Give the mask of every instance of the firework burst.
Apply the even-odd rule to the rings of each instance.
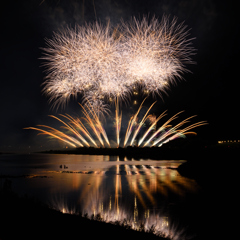
[[[168,17],[163,17],[160,23],[157,18],[153,18],[149,21],[146,17],[139,21],[134,17],[130,23],[123,23],[124,35],[124,47],[126,59],[126,71],[129,81],[133,84],[140,85],[141,88],[153,94],[155,93],[159,93],[169,86],[169,83],[173,81],[177,78],[181,78],[181,73],[187,71],[184,66],[184,64],[192,63],[191,56],[194,52],[194,50],[191,46],[191,39],[187,39],[188,35],[188,32],[183,24],[177,24],[177,19],[175,18],[170,22]]]
[[[43,90],[55,107],[64,104],[69,100],[71,96],[76,97],[80,94],[83,96],[83,102],[88,103],[98,112],[107,112],[108,106],[104,100],[115,99],[123,100],[129,98],[134,88],[141,86],[146,92],[159,93],[165,89],[174,80],[181,77],[182,72],[186,71],[184,64],[191,63],[191,56],[195,50],[190,45],[191,39],[187,40],[188,32],[183,24],[177,25],[176,19],[170,22],[165,16],[160,23],[156,17],[149,21],[144,17],[141,22],[134,18],[130,23],[122,23],[118,29],[110,27],[110,22],[105,26],[98,23],[81,26],[76,26],[74,30],[69,28],[62,32],[55,33],[52,39],[47,40],[47,47],[43,49],[45,53],[43,58],[46,62],[47,72],[46,79]]]
[[[109,97],[117,95],[120,97],[128,91],[124,83],[123,75],[121,72],[123,62],[119,50],[119,40],[111,30],[109,24],[104,27],[97,23],[95,24],[86,24],[86,26],[78,26],[74,29],[67,28],[65,32],[55,33],[52,40],[47,40],[48,47],[44,49],[46,55],[42,58],[47,61],[46,65],[48,70],[46,78],[45,86],[43,90],[46,94],[50,96],[50,100],[56,105],[63,104],[67,102],[71,96],[77,97],[77,94],[82,93],[86,103],[90,102],[91,106],[106,107],[102,102],[105,97]]]
[[[109,102],[115,102],[116,107],[115,114],[116,138],[116,145],[120,147],[120,137],[122,114],[119,110],[119,101],[130,99],[132,93],[135,93],[138,88],[143,89],[143,93],[159,94],[167,88],[177,78],[181,78],[181,74],[186,70],[185,65],[192,62],[191,57],[194,53],[186,26],[177,23],[176,17],[171,21],[165,15],[160,22],[154,17],[150,20],[144,17],[140,22],[135,17],[128,23],[122,22],[118,28],[110,28],[110,22],[105,26],[98,23],[75,27],[74,29],[68,28],[64,32],[54,33],[53,39],[47,40],[47,47],[43,49],[45,54],[43,58],[46,62],[47,72],[43,90],[49,97],[54,106],[65,105],[72,96],[77,98],[79,94],[83,97],[82,104],[83,119],[74,118],[69,115],[60,115],[69,121],[68,123],[57,117],[51,116],[62,123],[64,128],[71,132],[72,136],[49,126],[39,126],[45,128],[31,128],[58,139],[74,147],[91,146],[99,147],[104,145],[110,146],[109,140],[101,122],[100,117],[109,112]],[[130,118],[122,147],[130,145],[147,146],[160,145],[175,138],[185,136],[191,128],[205,124],[201,121],[179,131],[179,127],[188,122],[188,118],[174,127],[169,128],[169,123],[177,117],[179,113],[172,117],[164,124],[160,128],[156,129],[158,121],[165,116],[165,112],[157,118],[148,113],[155,103],[152,104],[140,121],[138,116],[143,104],[142,103],[135,115]],[[136,145],[136,140],[146,121],[151,122],[150,126]],[[85,126],[83,122],[89,126],[90,130]],[[151,135],[153,128],[155,132]]]

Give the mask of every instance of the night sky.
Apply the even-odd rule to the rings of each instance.
[[[208,0],[81,0],[38,0],[24,1],[12,0],[1,3],[1,43],[0,47],[1,65],[1,75],[0,102],[1,106],[0,145],[0,151],[31,151],[48,149],[59,147],[58,143],[49,142],[46,137],[40,136],[34,130],[26,130],[22,128],[44,124],[52,124],[56,122],[47,116],[52,114],[76,112],[76,102],[70,102],[66,108],[57,112],[51,106],[48,102],[48,98],[41,92],[45,74],[41,59],[42,53],[41,47],[45,47],[45,38],[51,38],[54,31],[58,31],[65,27],[86,22],[92,22],[100,19],[103,24],[110,19],[113,25],[119,23],[121,19],[128,20],[133,16],[140,17],[144,15],[155,16],[160,19],[164,14],[177,17],[180,24],[183,20],[190,30],[190,37],[194,37],[193,45],[197,50],[193,60],[197,63],[188,67],[191,72],[183,75],[185,81],[180,81],[158,100],[160,102],[158,112],[168,109],[173,114],[181,110],[186,110],[187,115],[198,114],[197,120],[207,120],[210,125],[201,127],[195,130],[200,138],[209,143],[217,140],[240,139],[239,118],[239,39],[240,25],[238,7],[234,1]]]

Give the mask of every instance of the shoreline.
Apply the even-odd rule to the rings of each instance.
[[[64,154],[87,155],[101,155],[118,156],[121,158],[126,158],[130,160],[133,158],[137,160],[140,159],[165,160],[177,160],[181,159],[193,161],[195,158],[196,160],[203,159],[208,160],[212,158],[220,158],[222,161],[224,157],[226,158],[235,156],[240,150],[240,145],[230,147],[228,146],[211,145],[209,146],[199,146],[177,147],[149,147],[141,148],[137,147],[117,148],[96,148],[90,147],[78,148],[74,149],[54,150],[43,151],[37,153],[60,154]]]
[[[163,160],[187,160],[176,169],[182,176],[192,179],[196,181],[207,190],[214,188],[221,188],[221,184],[222,184],[232,178],[232,164],[235,164],[240,152],[240,144],[228,145],[224,145],[214,144],[216,145],[202,146],[171,147],[142,148],[132,147],[113,149],[104,149],[85,148],[66,150],[45,151],[41,153],[56,154],[63,154],[102,155],[119,156],[121,162],[126,158],[128,160],[135,159],[133,160],[147,159],[160,161]]]

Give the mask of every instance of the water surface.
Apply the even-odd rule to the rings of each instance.
[[[55,208],[63,212],[80,212],[84,215],[93,216],[100,218],[107,222],[112,221],[118,221],[130,225],[134,228],[144,227],[148,230],[154,224],[156,232],[175,239],[184,239],[195,235],[195,228],[198,212],[192,213],[192,206],[199,203],[198,197],[201,189],[195,181],[181,176],[176,169],[185,160],[163,160],[159,161],[149,160],[120,159],[119,157],[101,156],[50,154],[31,154],[29,155],[0,155],[0,187],[3,186],[5,179],[11,180],[11,186],[13,191],[21,195],[27,195],[35,197]]]

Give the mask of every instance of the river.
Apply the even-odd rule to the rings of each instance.
[[[199,223],[203,223],[206,216],[203,211],[202,200],[202,189],[194,180],[182,176],[178,173],[177,168],[185,160],[147,160],[121,159],[116,156],[86,155],[42,154],[17,155],[13,154],[6,155],[2,154],[0,157],[0,188],[4,187],[7,178],[12,190],[20,195],[25,195],[36,198],[53,208],[65,213],[80,213],[85,216],[97,218],[107,222],[117,222],[126,224],[135,229],[143,228],[148,231],[153,225],[156,233],[157,234],[170,237],[172,239],[194,239],[199,233]]]

